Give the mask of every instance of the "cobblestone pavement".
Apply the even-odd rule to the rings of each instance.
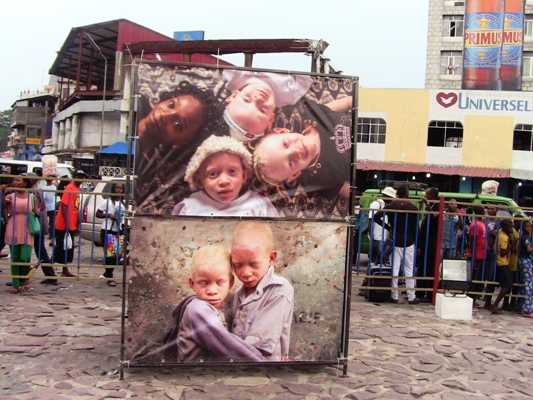
[[[35,290],[17,295],[10,294],[5,279],[0,279],[0,398],[6,399],[93,399],[137,397],[143,399],[322,399],[337,398],[360,399],[462,399],[485,398],[510,400],[532,398],[533,388],[531,381],[533,354],[532,320],[512,313],[493,315],[482,309],[475,311],[473,322],[446,321],[436,318],[432,305],[386,304],[373,304],[354,293],[351,309],[350,343],[348,377],[338,377],[336,367],[223,367],[199,369],[126,369],[122,382],[117,373],[119,362],[122,284],[110,288],[105,281],[60,279],[60,286],[40,286],[41,270],[32,276]],[[82,268],[81,275],[85,277],[96,276],[102,271]]]

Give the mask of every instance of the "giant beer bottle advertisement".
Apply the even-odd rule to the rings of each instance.
[[[469,90],[521,90],[523,26],[524,15],[524,7],[523,0],[466,0],[465,5],[465,26],[463,60],[462,89]]]
[[[129,366],[194,365],[242,363],[335,363],[347,351],[349,287],[347,283],[350,191],[353,184],[353,136],[357,79],[352,77],[312,75],[199,65],[143,61],[138,67],[136,88],[138,100],[136,124],[134,200],[134,217],[131,222],[131,249],[128,270],[127,322],[124,333],[125,360]]]

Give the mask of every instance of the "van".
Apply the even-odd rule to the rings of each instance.
[[[443,195],[446,202],[452,199],[457,201],[459,208],[464,208],[467,214],[473,214],[472,206],[477,205],[485,206],[489,204],[497,206],[499,210],[499,215],[512,217],[525,218],[529,218],[523,209],[512,199],[502,196],[473,193],[445,192],[439,192],[439,198]],[[364,192],[360,199],[360,207],[363,209],[368,209],[371,203],[377,198],[383,198],[382,190],[388,186],[398,189],[399,186],[406,185],[409,189],[409,197],[416,206],[421,209],[419,200],[425,196],[425,192],[428,186],[427,184],[413,182],[397,181],[380,181],[378,189],[369,189]],[[368,235],[361,235],[360,253],[368,253],[369,247]],[[361,217],[361,213],[368,216],[368,210],[359,211],[361,220],[368,221],[368,218]],[[361,226],[362,231],[365,227]]]
[[[0,159],[0,165],[1,173],[11,175],[20,175],[18,174],[33,172],[42,177],[43,169],[43,165],[41,161],[18,160],[6,159]],[[76,169],[71,165],[58,163],[57,166],[59,177],[67,175],[70,179],[71,178]]]
[[[452,199],[456,200],[460,208],[464,208],[470,215],[472,205],[481,205],[485,206],[489,204],[495,205],[499,208],[500,214],[505,214],[522,218],[528,218],[523,209],[519,207],[517,203],[512,199],[506,197],[494,195],[473,193],[447,192],[439,192],[439,198],[443,195],[446,202]],[[394,181],[381,181],[378,189],[369,189],[364,192],[361,198],[361,207],[366,208],[377,198],[383,197],[382,191],[385,187],[389,186],[395,189],[402,185],[406,185],[409,189],[409,199],[413,199],[416,206],[420,200],[425,194],[428,185],[414,182]]]

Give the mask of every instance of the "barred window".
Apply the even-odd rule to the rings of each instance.
[[[386,127],[386,123],[384,119],[380,118],[358,118],[357,133],[357,143],[385,143]]]

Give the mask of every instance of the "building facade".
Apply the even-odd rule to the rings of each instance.
[[[413,180],[437,186],[443,191],[480,192],[481,182],[493,178],[500,183],[499,194],[517,200],[533,198],[533,69],[533,0],[525,0],[524,7],[522,81],[521,90],[514,91],[498,90],[462,90],[463,53],[465,42],[465,1],[430,0],[425,89],[360,89],[357,136],[357,185],[359,190],[377,186],[379,180]]]

